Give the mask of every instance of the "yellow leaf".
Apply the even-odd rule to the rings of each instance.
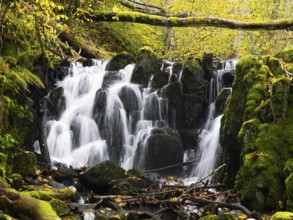
[[[103,210],[99,210],[100,213],[104,214],[106,212]]]
[[[247,219],[247,215],[243,214],[239,214],[238,217],[239,220],[246,220]]]
[[[120,197],[116,197],[118,198],[115,198],[115,202],[120,203],[122,201]]]

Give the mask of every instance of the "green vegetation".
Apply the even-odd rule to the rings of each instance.
[[[241,152],[239,160],[232,160],[228,161],[228,171],[227,179],[233,181],[233,176],[237,173],[235,184],[239,191],[243,203],[254,210],[276,210],[285,206],[289,211],[292,206],[292,172],[293,140],[291,132],[293,128],[293,94],[290,90],[291,84],[291,80],[285,76],[285,73],[280,71],[280,63],[275,62],[275,58],[266,56],[259,58],[248,57],[240,60],[237,66],[236,77],[233,86],[233,91],[225,113],[225,118],[222,129],[223,133],[222,140],[226,144],[226,158],[233,158],[230,149]],[[228,135],[234,135],[238,133],[238,139],[232,139],[232,143]],[[229,169],[231,167],[240,165],[239,171]],[[240,106],[239,105],[239,100],[243,100]]]

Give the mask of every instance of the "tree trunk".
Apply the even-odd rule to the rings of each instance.
[[[137,12],[117,12],[101,11],[97,11],[88,16],[88,17],[95,21],[120,22],[127,22],[147,24],[156,26],[177,27],[193,27],[208,26],[215,27],[232,29],[255,30],[280,30],[284,29],[291,30],[293,27],[293,19],[273,20],[268,21],[250,22],[235,20],[213,17],[198,17],[194,16],[186,17],[171,17],[151,15],[146,14]]]
[[[41,107],[40,105],[39,116],[39,142],[42,159],[46,167],[49,167],[51,164],[50,156],[47,144],[47,131],[46,127],[47,119],[47,98],[44,98]]]
[[[0,191],[0,206],[3,211],[7,208],[14,212],[14,213],[18,213],[23,215],[31,219],[36,220],[60,220],[60,219],[49,203],[45,201],[36,199],[26,195],[17,192],[10,189],[1,188]]]
[[[173,28],[171,27],[167,27],[166,30],[167,28],[166,45],[167,53],[171,55],[170,56],[169,58],[173,57],[172,56],[172,52],[174,51],[174,44],[175,32]],[[168,5],[172,4],[172,0],[166,0],[166,5]]]

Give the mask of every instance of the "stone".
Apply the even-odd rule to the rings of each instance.
[[[143,85],[143,87],[147,87],[149,80],[151,76],[152,75],[158,72],[160,72],[160,66],[154,53],[151,49],[147,47],[144,47],[140,49],[136,58],[135,67],[132,75],[131,82],[138,84]]]
[[[122,52],[113,57],[107,65],[106,68],[107,71],[117,71],[121,69],[122,69],[129,64],[133,63],[134,61],[134,59],[132,55],[126,52]]]
[[[153,129],[151,133],[145,142],[145,145],[139,145],[134,159],[135,167],[138,167],[139,169],[148,170],[156,169],[165,167],[183,162],[183,148],[181,140],[179,134],[174,130],[170,128],[157,128]],[[168,175],[172,172],[172,176],[180,171],[180,169],[176,169],[157,171],[162,175]],[[142,159],[140,155],[145,155]]]
[[[225,105],[227,100],[231,93],[231,89],[229,88],[225,88],[223,89],[222,89],[217,97],[215,102],[215,106],[216,116],[223,114],[224,112]]]
[[[204,52],[202,60],[202,66],[204,73],[204,78],[208,81],[210,81],[213,76],[214,72],[213,61],[213,55],[212,51],[207,51],[205,52]]]
[[[65,108],[66,102],[65,104],[64,89],[61,87],[57,87],[50,91],[50,92],[48,95],[47,104],[48,112],[48,116],[52,116],[57,118],[62,113]]]
[[[36,177],[36,157],[34,153],[32,152],[27,151],[23,151],[15,154],[14,159],[12,163],[12,169],[13,173],[17,173],[23,176],[24,177]]]
[[[112,161],[104,161],[100,163],[95,165],[89,169],[85,171],[83,175],[81,175],[80,180],[89,190],[93,190],[95,193],[106,194],[113,184],[112,181],[123,179],[127,177],[126,172],[125,170],[117,165]]]

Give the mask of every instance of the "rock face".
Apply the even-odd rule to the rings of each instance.
[[[51,91],[48,96],[47,104],[48,110],[48,116],[58,117],[62,112],[65,108],[65,104],[64,91],[62,87],[56,87],[55,89],[51,90]]]
[[[224,110],[225,104],[227,100],[231,93],[231,89],[229,88],[224,88],[219,94],[216,99],[215,104],[216,112],[216,116],[217,116],[224,113]]]
[[[224,156],[223,161],[227,162],[226,171],[226,175],[224,180],[227,185],[232,185],[234,181],[239,192],[242,203],[252,209],[260,211],[276,209],[278,205],[278,201],[284,200],[288,208],[292,208],[292,173],[291,164],[293,152],[292,146],[293,142],[292,135],[289,131],[293,130],[293,97],[290,84],[290,80],[285,75],[277,59],[273,57],[262,57],[258,58],[249,56],[240,60],[237,65],[235,79],[233,85],[231,97],[229,98],[222,123],[221,134],[221,144],[224,149]]]

